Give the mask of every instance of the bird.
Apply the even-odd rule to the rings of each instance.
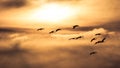
[[[79,25],[74,25],[73,28],[74,29],[77,27],[79,27]]]
[[[105,37],[100,41],[95,42],[95,44],[102,43],[105,41],[106,37]]]
[[[105,36],[102,40],[102,42],[104,42],[106,38]]]
[[[93,38],[92,37],[91,42],[97,39],[98,38]]]
[[[102,43],[102,41],[98,41],[96,42],[95,43],[95,44]]]
[[[71,38],[68,40],[77,39],[75,38]]]
[[[95,36],[102,35],[101,33],[97,33],[96,35],[95,33]]]
[[[44,28],[41,28],[37,29],[37,31],[42,30],[44,30]]]
[[[62,30],[60,29],[56,29],[56,32]]]
[[[54,32],[54,31],[50,31],[49,34],[55,33]]]
[[[91,54],[90,55],[96,54],[98,52],[94,51],[89,53]]]
[[[83,37],[83,36],[79,36],[74,39],[84,38]]]

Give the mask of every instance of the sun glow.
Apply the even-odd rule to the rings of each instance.
[[[36,10],[35,11],[32,15],[32,20],[34,17],[35,20],[45,22],[50,22],[54,23],[62,21],[69,18],[73,16],[75,12],[74,11],[71,7],[67,6],[63,6],[58,4],[52,4],[54,3],[50,4],[46,4],[44,5],[40,8]]]

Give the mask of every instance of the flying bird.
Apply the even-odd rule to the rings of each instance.
[[[97,39],[98,38],[93,38],[92,37],[91,42]]]
[[[37,31],[42,30],[44,30],[44,28],[41,28],[37,29]]]
[[[68,40],[72,40],[77,38],[71,38]]]
[[[96,54],[98,52],[94,51],[89,53],[91,54],[90,55]]]
[[[78,25],[74,25],[73,28],[74,29],[80,26]]]
[[[102,43],[105,41],[106,37],[104,38],[100,41],[95,42],[95,44]]]
[[[49,34],[55,33],[54,32],[54,31],[50,31]]]
[[[96,42],[95,43],[95,44],[102,43],[102,41],[98,41]]]
[[[95,36],[102,35],[101,33],[97,33],[96,35],[95,33]]]
[[[83,36],[78,36],[80,37],[76,37],[76,39],[83,38]]]
[[[62,30],[60,29],[56,29],[56,32]]]
[[[102,42],[104,42],[106,38],[105,36],[102,40]]]

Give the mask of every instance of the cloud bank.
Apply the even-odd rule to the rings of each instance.
[[[3,9],[16,8],[18,8],[23,7],[27,5],[27,0],[0,0],[0,8]]]
[[[85,37],[84,39],[76,40],[69,40],[63,36],[67,34],[64,34],[58,33],[51,35],[50,35],[47,33],[42,34],[42,30],[41,32],[37,32],[33,30],[29,30],[24,28],[1,28],[0,31],[0,58],[2,58],[0,62],[0,67],[9,68],[49,68],[88,68],[119,68],[120,66],[119,64],[120,62],[119,56],[120,57],[119,51],[120,49],[119,45],[120,35],[115,33],[116,32],[111,32],[103,28],[95,29],[88,31],[81,32],[80,31],[80,35],[84,35]],[[95,37],[94,36],[94,33],[98,33],[96,32],[106,33],[104,34],[109,33],[111,37],[106,39],[105,43],[98,45],[94,48],[98,53],[94,55],[90,56],[89,54],[92,50],[93,52],[93,46],[90,42],[91,37]],[[64,37],[57,36],[53,36],[57,34],[60,34]],[[78,36],[79,34],[77,34],[73,36]],[[72,32],[74,32],[73,30]],[[66,33],[65,31],[64,33]],[[88,37],[89,35],[90,37]],[[101,36],[100,37],[101,39]],[[63,39],[64,38],[66,39]]]

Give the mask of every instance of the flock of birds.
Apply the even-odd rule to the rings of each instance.
[[[101,43],[104,43],[107,37],[107,34],[103,39],[95,42],[94,45]],[[77,37],[67,39],[70,40],[76,40],[82,38],[84,38],[84,36],[79,36]],[[55,33],[63,29],[58,28],[58,29],[50,31],[49,34]],[[97,53],[97,51],[93,51],[89,53],[89,55],[93,55]],[[75,29],[79,27],[79,25],[76,25],[72,26],[72,29]],[[98,39],[95,37],[91,39],[90,42],[92,42]],[[96,33],[95,36],[102,36],[102,34],[100,33]],[[44,28],[40,28],[38,29],[37,30],[37,31],[44,30]]]
[[[95,42],[94,45],[101,43],[104,43],[106,39],[107,36],[106,35],[103,39]],[[96,54],[98,52],[94,51],[89,53],[91,54],[90,55]],[[91,41],[92,42],[95,40],[97,40],[97,38],[92,38]],[[96,33],[98,34],[94,34],[97,35],[103,35],[100,33]]]
[[[63,29],[58,28],[58,29],[50,31],[49,34],[51,34],[59,31]],[[79,27],[79,25],[75,25],[71,28],[73,29],[77,29],[75,28]],[[37,31],[44,30],[44,28],[40,28],[38,29],[37,30]]]

